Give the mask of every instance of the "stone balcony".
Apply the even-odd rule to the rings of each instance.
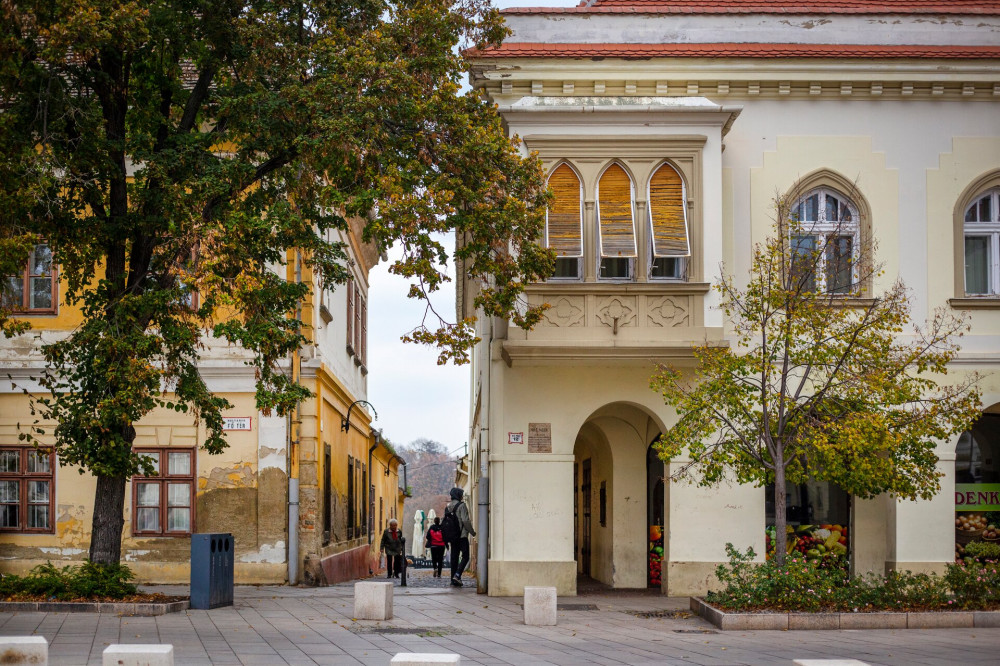
[[[613,360],[617,362],[661,360],[680,361],[691,358],[692,347],[725,344],[722,327],[706,327],[706,298],[710,290],[710,284],[697,282],[623,283],[570,283],[553,281],[529,286],[526,290],[527,301],[532,305],[547,303],[551,306],[536,327],[531,332],[511,327],[501,349],[502,358],[510,365],[523,362],[570,360]]]

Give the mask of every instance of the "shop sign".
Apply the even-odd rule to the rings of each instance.
[[[1000,511],[1000,484],[955,484],[955,499],[956,511]]]
[[[508,444],[524,444],[523,436],[523,432],[508,432]]]
[[[223,431],[251,431],[251,421],[252,417],[223,417]]]
[[[528,453],[552,453],[551,430],[551,423],[529,423],[528,438]]]

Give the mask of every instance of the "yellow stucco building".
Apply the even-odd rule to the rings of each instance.
[[[980,372],[985,413],[972,432],[937,447],[943,490],[930,501],[852,498],[825,483],[789,489],[790,522],[837,524],[849,537],[851,566],[856,572],[939,571],[956,556],[965,536],[956,533],[956,497],[1000,483],[1000,11],[995,2],[852,2],[587,0],[577,7],[504,10],[512,34],[500,48],[475,53],[473,84],[497,104],[509,131],[542,159],[556,198],[549,211],[545,242],[559,254],[553,278],[527,288],[528,301],[552,306],[536,329],[526,332],[503,320],[480,320],[472,386],[470,485],[479,528],[480,585],[492,595],[521,595],[524,585],[556,585],[560,594],[575,594],[579,575],[616,588],[658,587],[672,595],[702,593],[710,586],[727,542],[764,553],[765,527],[773,514],[764,489],[728,483],[714,489],[662,481],[686,461],[663,465],[649,447],[677,418],[648,387],[655,361],[693,368],[692,345],[735,343],[712,286],[723,267],[739,281],[747,277],[753,245],[770,234],[776,196],[788,196],[817,227],[849,219],[840,239],[848,257],[869,237],[877,240],[886,271],[872,284],[875,294],[900,276],[912,291],[913,319],[923,321],[937,308],[971,312],[971,328],[950,373]],[[467,281],[457,297],[460,317],[472,312],[476,285]],[[1000,507],[985,503],[976,510],[982,519]],[[820,288],[835,289],[833,270]]]
[[[308,341],[286,365],[314,395],[288,417],[265,416],[255,409],[253,368],[245,365],[246,355],[238,348],[210,338],[198,367],[210,390],[225,397],[234,407],[226,415],[228,449],[214,456],[198,448],[206,433],[190,415],[165,410],[154,412],[137,425],[136,450],[152,457],[161,473],[155,477],[134,477],[127,488],[122,556],[141,582],[172,583],[188,581],[191,532],[228,532],[234,534],[237,583],[302,582],[324,584],[366,576],[379,569],[378,536],[390,518],[402,515],[403,491],[398,483],[402,460],[372,427],[373,414],[363,402],[367,395],[367,275],[379,258],[375,249],[361,242],[357,225],[337,239],[349,244],[353,281],[336,289],[322,290],[311,272],[296,264],[301,259],[291,252],[286,267],[288,280],[301,279],[314,287],[302,310]],[[88,553],[96,480],[72,467],[62,467],[50,451],[23,446],[17,435],[31,422],[29,393],[39,390],[35,380],[42,363],[39,348],[80,324],[80,311],[62,301],[57,269],[44,246],[38,246],[27,260],[24,275],[11,278],[19,283],[20,308],[33,329],[23,336],[0,340],[0,527],[0,571],[21,572],[48,560],[60,565],[83,559]]]

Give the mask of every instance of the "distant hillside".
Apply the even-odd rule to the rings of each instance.
[[[431,440],[422,438],[400,448],[398,452],[407,462],[407,480],[412,492],[412,497],[405,499],[403,519],[401,526],[407,538],[408,552],[413,552],[411,546],[414,514],[416,510],[423,510],[426,514],[432,507],[438,517],[443,516],[444,509],[449,499],[449,491],[454,485],[457,458],[449,453],[441,443]],[[423,547],[420,543],[418,550]]]

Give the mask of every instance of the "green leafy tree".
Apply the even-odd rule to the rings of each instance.
[[[77,465],[98,477],[90,558],[99,563],[119,562],[126,479],[145,465],[132,450],[136,423],[156,407],[194,412],[207,430],[204,448],[213,453],[225,448],[221,416],[228,403],[208,390],[197,369],[199,354],[211,337],[239,344],[257,370],[257,408],[284,414],[309,393],[280,370],[283,362],[304,340],[298,311],[311,286],[294,279],[296,266],[310,267],[324,286],[347,280],[347,249],[330,230],[347,230],[350,220],[364,220],[364,239],[381,250],[398,243],[405,253],[391,270],[410,280],[412,297],[425,298],[444,282],[447,253],[436,239],[441,231],[463,235],[458,255],[471,276],[490,279],[477,298],[486,313],[510,315],[528,327],[538,320],[540,309],[515,310],[522,286],[551,271],[552,258],[535,243],[544,222],[546,189],[538,160],[521,157],[491,104],[478,94],[460,94],[460,81],[468,67],[459,47],[500,43],[506,28],[487,0],[169,0],[1,0],[0,40],[0,274],[19,273],[31,244],[44,240],[60,268],[62,299],[83,314],[83,322],[64,339],[42,347],[45,369],[39,380],[48,391],[34,403],[39,421],[24,439],[39,441],[38,423],[51,422],[61,463]],[[465,361],[475,339],[471,321],[439,321],[436,330],[422,324],[411,337],[440,345],[443,360]],[[0,326],[7,335],[26,328],[9,308],[0,311]]]
[[[745,286],[724,274],[716,285],[732,334],[733,348],[706,345],[693,351],[697,364],[693,373],[660,366],[650,383],[678,413],[679,421],[656,443],[661,457],[668,461],[687,455],[674,476],[694,478],[704,486],[731,480],[762,486],[773,482],[778,564],[784,563],[783,536],[786,530],[786,486],[811,479],[831,481],[857,497],[868,498],[884,492],[906,499],[929,498],[940,489],[935,445],[970,427],[981,409],[975,375],[951,385],[943,383],[948,363],[958,351],[957,341],[968,328],[964,320],[939,309],[924,327],[912,326],[908,293],[900,280],[873,298],[868,290],[881,271],[874,260],[876,244],[864,241],[850,252],[840,252],[847,230],[816,232],[811,223],[799,221],[787,199],[778,199],[773,233],[753,250],[750,272]]]

